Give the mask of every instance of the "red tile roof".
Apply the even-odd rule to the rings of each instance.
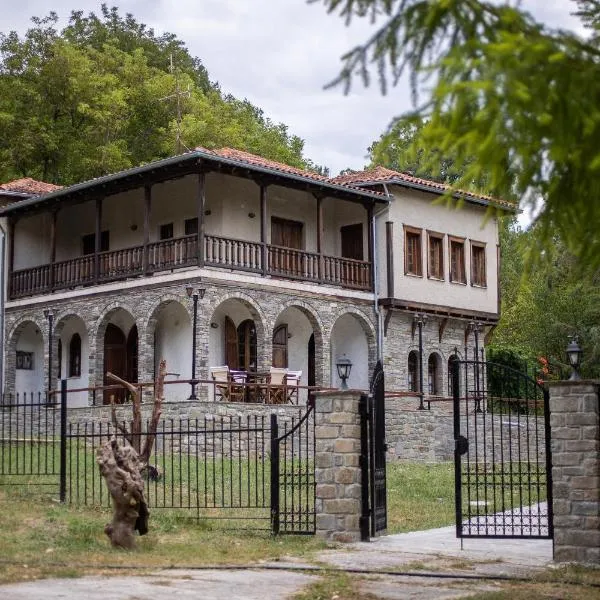
[[[334,177],[333,179],[314,172],[298,168],[279,162],[264,158],[254,154],[236,149],[227,147],[211,150],[201,147],[195,149],[205,153],[209,153],[219,157],[235,160],[246,163],[250,165],[266,168],[282,172],[284,174],[298,175],[319,182],[342,186],[350,189],[354,191],[359,190],[365,192],[364,188],[354,185],[350,182],[338,182]],[[369,190],[374,194],[384,196],[386,195],[376,191]]]
[[[62,186],[55,185],[53,184],[35,180],[31,178],[23,178],[15,180],[0,185],[0,191],[16,192],[30,194],[34,196],[49,193],[61,189]]]
[[[350,184],[359,185],[391,183],[414,185],[422,186],[430,189],[435,192],[443,193],[453,188],[446,184],[417,177],[404,173],[399,172],[380,166],[376,167],[358,172],[349,173],[332,178],[330,181],[345,185]],[[487,195],[461,190],[456,190],[457,194],[467,199],[477,200],[507,208],[516,209],[516,207],[513,203]]]

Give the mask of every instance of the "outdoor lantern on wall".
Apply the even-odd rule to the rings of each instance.
[[[577,342],[577,340],[574,336],[567,347],[566,351],[568,360],[572,370],[569,380],[573,381],[581,379],[579,372],[581,361],[582,354],[582,350]]]
[[[352,362],[346,356],[338,358],[336,362],[336,366],[338,375],[341,381],[340,389],[348,389],[347,380],[349,378],[352,366]]]

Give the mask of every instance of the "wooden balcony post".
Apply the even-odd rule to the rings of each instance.
[[[49,277],[49,290],[52,291],[54,290],[55,277],[54,276],[54,265],[56,261],[56,236],[57,220],[58,208],[52,210],[51,215],[50,240],[50,254]]]
[[[394,263],[393,240],[393,222],[387,220],[386,225],[386,241],[387,275],[387,295],[390,299],[394,297],[395,284],[394,283]]]
[[[101,230],[102,208],[103,197],[98,197],[96,200],[95,232],[95,244],[94,267],[95,283],[98,284],[100,277],[100,260],[99,255],[101,247]]]
[[[268,272],[267,241],[267,186],[261,182],[260,187],[260,204],[261,246],[261,257],[262,275],[266,276]]]
[[[205,203],[205,171],[201,170],[198,174],[197,187],[197,263],[200,268],[204,265],[204,247],[205,225],[204,221]]]
[[[151,204],[152,198],[152,185],[144,185],[144,208],[143,225],[144,229],[143,234],[143,271],[145,275],[150,275],[149,260],[150,225]]]
[[[323,281],[324,275],[323,243],[323,198],[320,194],[315,196],[317,201],[317,242],[318,264],[318,279]]]
[[[12,299],[14,291],[12,283],[14,268],[14,249],[15,231],[16,219],[10,215],[8,218],[8,230],[9,244],[8,251],[9,249],[8,264],[8,297]]]
[[[368,252],[369,274],[369,285],[371,290],[373,291],[375,286],[373,262],[375,253],[373,229],[374,225],[374,214],[373,205],[370,204],[366,206],[367,213],[368,233]]]

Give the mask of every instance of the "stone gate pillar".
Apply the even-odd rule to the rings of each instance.
[[[315,392],[315,469],[316,491],[316,535],[333,540],[347,542],[360,540],[360,519],[361,513],[360,424],[359,404],[361,392],[355,390]]]
[[[599,400],[600,382],[580,380],[550,383],[550,399],[554,527],[554,560],[558,562],[575,562],[593,564],[600,564],[600,413]]]

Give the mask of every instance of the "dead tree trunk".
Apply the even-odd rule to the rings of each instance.
[[[135,531],[142,535],[148,532],[148,520],[149,514],[144,495],[144,480],[141,472],[147,467],[153,447],[161,411],[164,389],[164,380],[166,373],[166,362],[161,360],[155,385],[153,410],[143,449],[141,444],[142,430],[141,401],[137,387],[108,372],[107,377],[121,384],[131,392],[133,413],[130,431],[124,424],[118,424],[115,406],[111,398],[111,407],[112,421],[115,428],[115,435],[97,451],[97,460],[101,473],[105,480],[113,501],[113,517],[111,522],[105,526],[105,532],[110,539],[113,546],[130,549],[135,547]],[[123,439],[117,437],[116,431],[122,433]]]

